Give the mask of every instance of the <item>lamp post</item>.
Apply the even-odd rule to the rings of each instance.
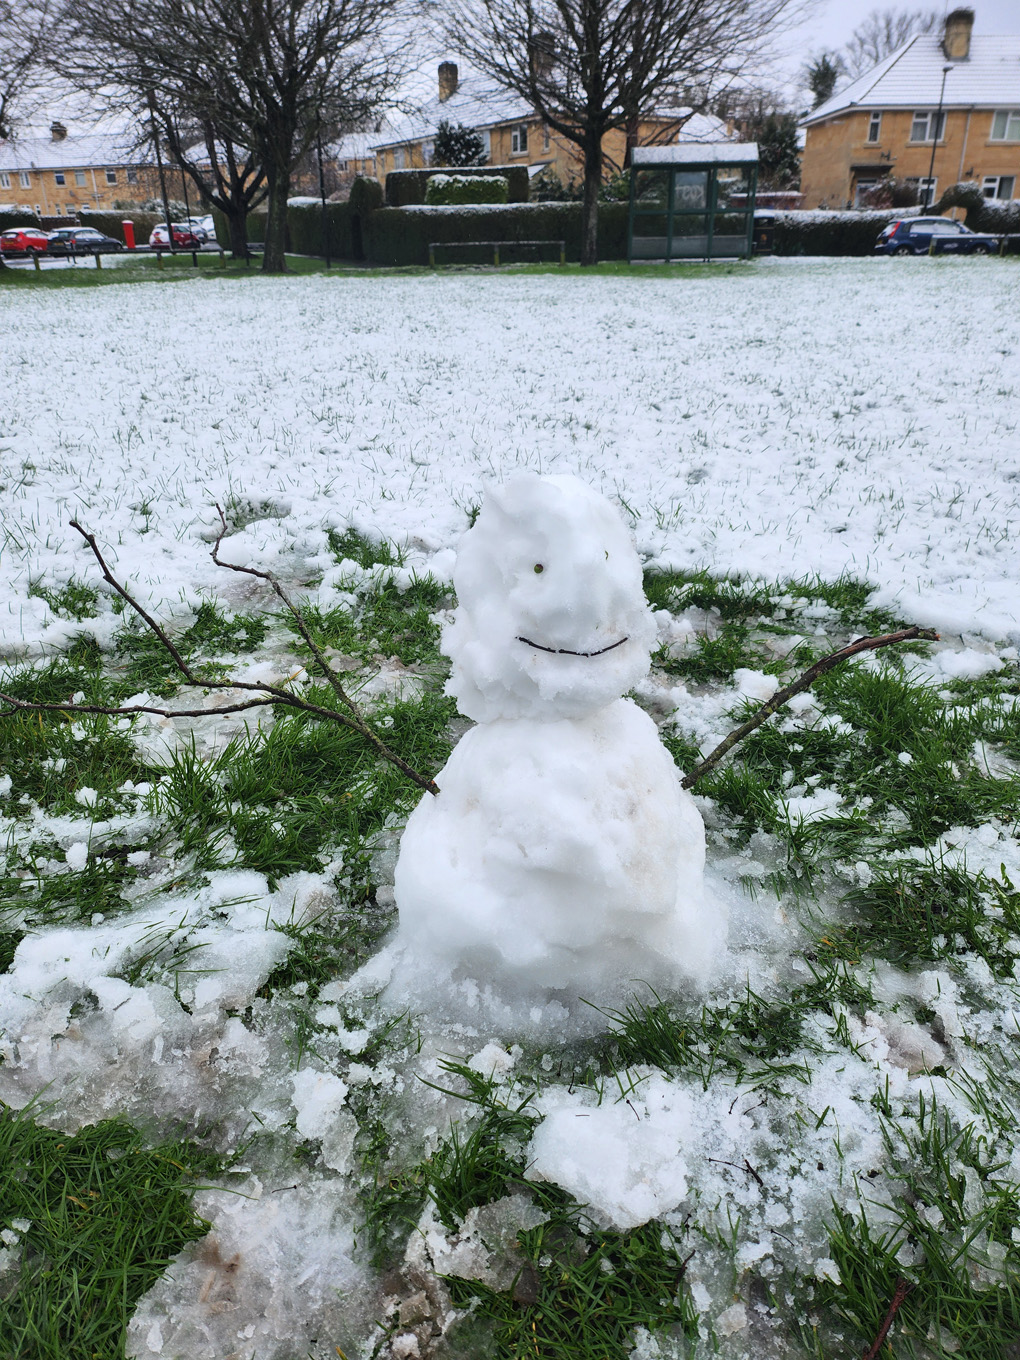
[[[933,175],[936,150],[941,129],[943,102],[947,74],[952,70],[951,64],[943,67],[941,88],[933,133],[932,146],[925,206],[925,215],[934,206]]]
[[[168,235],[169,253],[174,254],[174,247],[170,211],[164,169],[160,148],[156,114],[155,92],[151,89],[148,93],[147,100],[150,111],[150,122],[165,215],[165,223]]]
[[[329,224],[324,176],[321,131],[321,109],[317,126],[316,139],[317,161],[322,220],[322,226],[325,257],[325,266],[328,271],[331,265],[329,239]]]

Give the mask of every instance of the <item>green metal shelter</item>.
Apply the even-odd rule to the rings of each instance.
[[[631,153],[628,261],[733,258],[745,258],[751,255],[759,152],[756,143],[718,142],[636,147]]]

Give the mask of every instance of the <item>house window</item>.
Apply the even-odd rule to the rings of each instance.
[[[543,127],[543,152],[548,152],[550,149],[550,129],[547,125]]]
[[[86,182],[85,170],[75,170],[75,181],[77,186],[84,186]]]
[[[876,143],[880,141],[880,136],[882,116],[882,112],[873,112],[870,117],[867,138],[868,143]]]
[[[985,176],[982,183],[982,191],[985,199],[1011,200],[1014,194],[1015,176]]]
[[[511,155],[522,155],[527,153],[528,149],[528,129],[526,124],[521,124],[512,128],[511,133]]]
[[[877,180],[860,180],[856,182],[854,201],[854,207],[858,209],[866,205],[867,195],[875,188],[878,182]]]
[[[394,164],[394,169],[402,169],[406,167],[407,156],[404,148],[398,148],[393,152]]]
[[[944,139],[946,116],[945,112],[926,111],[928,112],[914,112],[909,141],[914,142],[938,141]]]
[[[907,177],[906,184],[917,188],[918,202],[928,208],[935,200],[937,187],[937,178],[919,177]]]
[[[1020,141],[1020,110],[998,110],[993,115],[990,139],[996,141]]]
[[[42,217],[42,206],[37,202],[34,206],[34,211],[37,217]]]
[[[113,185],[117,183],[117,172],[108,168],[105,172],[105,180],[108,185]]]
[[[9,189],[11,186],[10,175],[6,172],[0,172],[0,188]]]
[[[484,162],[487,163],[491,161],[491,132],[488,130],[484,130],[480,133],[483,145],[483,154]]]
[[[128,184],[136,185],[138,182],[138,174],[136,169],[129,168],[126,172],[126,178]]]
[[[29,188],[31,185],[30,173],[26,171],[20,171],[19,176],[20,186],[24,188]]]
[[[54,172],[55,185],[63,187],[66,183],[66,177],[64,172]]]

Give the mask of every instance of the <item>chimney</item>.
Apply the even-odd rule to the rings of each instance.
[[[552,73],[555,55],[555,34],[548,31],[540,31],[535,33],[529,43],[531,72],[533,79],[540,82],[548,80]]]
[[[53,142],[60,142],[66,139],[68,134],[66,126],[59,121],[54,120],[50,126],[51,138]]]
[[[954,10],[946,17],[942,47],[946,59],[960,61],[969,59],[970,43],[975,14],[971,8],[959,8]]]
[[[440,102],[445,102],[458,90],[458,68],[456,64],[445,60],[438,66],[438,89]]]

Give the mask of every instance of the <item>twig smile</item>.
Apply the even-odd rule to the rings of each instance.
[[[593,651],[575,651],[570,649],[549,647],[518,635],[517,640],[538,650],[557,655],[570,655],[587,658],[599,656],[611,651],[627,642],[630,638],[626,636],[604,648]]]

